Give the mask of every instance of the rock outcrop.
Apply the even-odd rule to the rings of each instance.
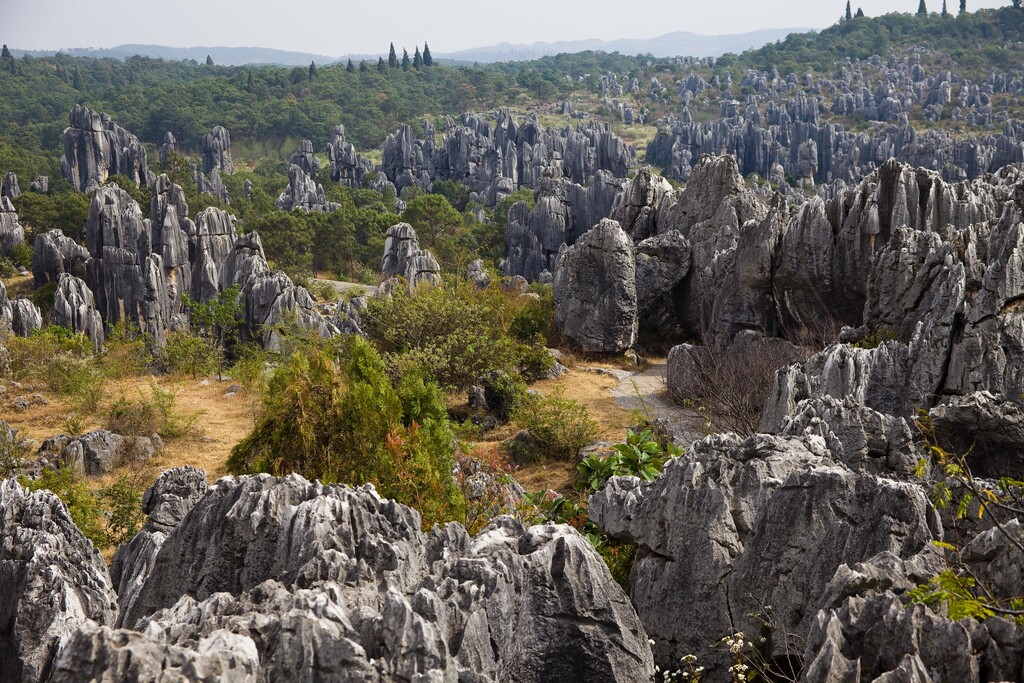
[[[102,348],[105,337],[102,318],[96,308],[94,295],[83,280],[67,273],[60,276],[54,298],[52,318],[53,324],[66,327],[73,332],[85,334],[93,343],[97,351]]]
[[[343,125],[339,125],[334,130],[332,141],[328,144],[327,151],[329,162],[329,173],[331,180],[345,187],[354,188],[360,188],[367,173],[373,170],[373,163],[364,159],[357,153],[354,146],[345,140],[345,129]]]
[[[202,160],[201,173],[210,174],[215,170],[229,174],[233,174],[233,164],[230,151],[230,133],[222,126],[215,126],[211,132],[204,135],[202,142]]]
[[[112,625],[117,615],[116,599],[105,563],[99,553],[74,524],[64,504],[49,491],[30,492],[12,479],[0,482],[0,590],[3,594],[0,604],[0,679],[30,683],[45,681],[52,671],[51,661],[58,646],[80,627],[95,628],[94,624]]]
[[[263,475],[220,480],[187,512],[163,541],[147,571],[135,575],[142,587],[120,622],[141,632],[109,631],[87,624],[69,638],[56,659],[58,671],[79,667],[79,681],[122,664],[131,650],[144,662],[166,657],[172,669],[219,652],[218,669],[227,677],[252,662],[244,653],[257,653],[257,675],[268,681],[288,677],[315,681],[329,674],[337,680],[491,680],[516,681],[585,680],[647,680],[654,674],[647,638],[628,601],[588,542],[570,527],[547,525],[525,529],[509,518],[499,518],[473,539],[456,523],[423,534],[418,512],[379,498],[370,486],[357,489],[312,483],[294,475],[280,480]],[[182,490],[189,502],[197,488],[187,484]]]
[[[64,132],[64,152],[61,162],[61,172],[63,177],[71,182],[76,191],[88,191],[106,182],[110,175],[119,174],[127,177],[138,186],[147,186],[150,180],[145,148],[136,137],[113,122],[110,116],[76,105],[70,114],[70,125]]]
[[[297,210],[320,212],[329,212],[338,209],[337,203],[326,201],[325,192],[322,185],[316,182],[315,176],[307,173],[301,165],[291,164],[288,169],[289,185],[276,201],[277,207],[284,211]],[[303,165],[308,166],[308,161]]]
[[[42,328],[43,321],[41,311],[31,300],[24,298],[18,298],[10,302],[11,327],[12,331],[16,336],[27,337],[33,332]]]
[[[83,279],[86,275],[86,264],[90,257],[89,251],[67,236],[58,228],[36,235],[34,243],[32,269],[35,287],[41,287],[50,282],[58,282],[61,276],[67,273]]]
[[[633,478],[613,478],[604,489],[590,498],[590,516],[614,539],[639,545],[630,580],[630,594],[647,631],[656,642],[655,654],[662,667],[674,665],[683,655],[707,651],[705,643],[737,630],[750,634],[759,632],[757,617],[770,604],[772,621],[787,633],[804,634],[811,628],[822,595],[841,566],[863,562],[885,551],[899,558],[911,558],[943,536],[939,519],[922,487],[854,472],[834,460],[821,437],[773,437],[760,435],[744,440],[727,433],[695,442],[686,455],[670,462],[661,478],[648,484]],[[764,646],[766,659],[802,656],[794,642],[775,638]],[[722,652],[711,655],[722,672],[729,666],[730,654]]]
[[[559,259],[554,281],[554,295],[556,307],[556,323],[559,333],[570,339],[584,351],[600,353],[620,353],[636,343],[638,329],[636,275],[636,266],[633,244],[617,222],[606,219],[585,234],[572,246],[565,249]]]
[[[9,255],[16,245],[25,243],[25,232],[19,221],[15,208],[8,197],[0,197],[0,255]]]
[[[7,172],[4,177],[2,185],[0,185],[0,197],[6,197],[10,199],[14,199],[21,195],[21,191],[16,174],[12,172]]]

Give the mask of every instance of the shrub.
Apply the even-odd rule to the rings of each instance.
[[[127,476],[121,474],[114,483],[100,490],[100,498],[106,505],[107,528],[106,537],[107,544],[117,546],[129,541],[140,529],[145,519],[142,509],[142,493],[131,481]]]
[[[144,337],[136,325],[122,321],[117,325],[113,326],[107,334],[104,344],[104,351],[100,359],[106,376],[112,379],[121,379],[142,374],[152,357]]]
[[[158,360],[165,371],[172,374],[188,375],[194,378],[211,375],[219,367],[222,356],[221,350],[201,337],[186,330],[179,330],[167,334],[165,343],[159,354]]]
[[[57,283],[51,281],[34,291],[32,295],[32,301],[35,306],[39,308],[44,317],[48,317],[53,310],[57,288]]]
[[[14,264],[26,268],[31,268],[33,259],[33,248],[25,242],[20,242],[13,247],[9,253],[9,257]]]
[[[635,476],[647,481],[655,480],[662,472],[667,461],[682,454],[682,449],[670,443],[663,447],[654,437],[651,431],[645,430],[638,433],[628,429],[625,443],[616,444],[609,456],[592,455],[577,465],[578,477],[577,486],[586,491],[599,491],[612,476]]]
[[[36,480],[21,479],[21,484],[32,491],[48,490],[55,494],[66,506],[73,522],[84,535],[99,549],[108,546],[108,539],[103,523],[103,512],[97,498],[84,482],[76,478],[71,468],[62,468],[56,470],[44,469]]]
[[[20,472],[29,453],[29,448],[18,439],[15,431],[0,423],[0,480],[16,475]]]
[[[528,394],[514,410],[512,416],[517,425],[531,434],[534,443],[527,454],[528,459],[537,459],[547,457],[568,460],[575,458],[581,448],[594,440],[597,432],[597,424],[589,416],[585,406],[576,401],[559,396],[541,397],[536,394]]]
[[[539,298],[523,297],[524,304],[515,312],[510,324],[510,333],[523,342],[534,342],[538,337],[542,338],[545,344],[551,343],[555,337],[555,308],[552,286],[535,283],[531,286],[531,293],[537,294]]]
[[[394,385],[386,373],[383,360],[371,344],[357,337],[334,339],[330,344],[314,343],[293,352],[270,376],[262,412],[253,431],[234,448],[227,466],[234,473],[266,472],[280,476],[294,471],[311,478],[354,485],[372,481],[382,495],[419,509],[426,524],[460,518],[465,503],[453,479],[453,440],[440,390],[421,372],[410,371]]]
[[[24,338],[12,337],[7,342],[11,360],[11,368],[16,379],[40,381],[56,394],[76,400],[84,412],[90,413],[95,411],[104,394],[104,379],[102,367],[93,353],[93,343],[82,334],[75,334],[61,326],[48,326]]]
[[[112,404],[107,413],[105,426],[109,431],[128,436],[149,436],[156,434],[168,439],[180,438],[193,429],[199,418],[199,414],[183,414],[176,409],[176,397],[174,393],[163,389],[155,383],[151,383],[150,388],[151,393],[148,399],[142,396],[133,401],[121,396]]]

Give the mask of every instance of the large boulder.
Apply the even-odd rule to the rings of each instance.
[[[51,670],[51,660],[57,647],[79,627],[93,622],[103,625],[112,625],[117,615],[116,599],[105,563],[99,553],[74,524],[64,504],[49,491],[30,492],[12,479],[0,482],[0,627],[0,680],[33,683],[46,680]]]
[[[637,310],[636,265],[633,243],[617,222],[605,219],[582,236],[573,246],[566,248],[559,258],[554,281],[554,295],[556,307],[556,324],[559,331],[585,352],[619,353],[633,346],[637,339],[638,325]]]
[[[41,287],[50,282],[56,283],[62,274],[67,273],[83,279],[86,274],[86,264],[90,257],[89,251],[57,229],[35,235],[32,268],[35,287]]]
[[[18,220],[18,216],[13,205],[7,196],[2,196],[0,200],[0,255],[8,255],[16,245],[24,243],[25,233]]]
[[[210,133],[205,134],[202,141],[202,162],[201,173],[209,174],[216,170],[229,174],[233,174],[233,164],[230,151],[230,133],[222,126],[215,126]]]
[[[772,606],[771,619],[788,634],[806,634],[819,607],[818,600],[840,566],[864,561],[884,551],[908,559],[942,536],[939,519],[922,487],[854,472],[832,458],[824,440],[816,436],[796,438],[758,435],[745,440],[728,433],[695,442],[686,455],[670,462],[661,478],[648,484],[634,478],[614,478],[590,500],[590,517],[614,539],[639,545],[630,580],[630,595],[648,633],[657,641],[656,658],[663,667],[673,666],[685,654],[706,652],[705,644],[737,630],[756,634],[766,605]],[[772,638],[763,654],[769,659],[801,656],[796,642]],[[730,665],[728,652],[713,653],[712,660],[723,672]]]

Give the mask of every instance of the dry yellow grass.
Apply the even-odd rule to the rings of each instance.
[[[175,395],[175,410],[180,414],[197,416],[194,429],[185,436],[164,442],[166,447],[147,462],[117,469],[105,476],[90,479],[90,486],[97,488],[109,484],[122,474],[128,474],[139,487],[148,487],[166,468],[187,465],[203,468],[211,482],[227,474],[226,463],[232,449],[251,429],[254,423],[253,403],[243,390],[231,398],[224,395],[231,382],[210,379],[206,385],[190,378],[158,377],[137,377],[105,383],[105,398],[96,414],[78,417],[81,431],[103,428],[103,416],[115,400],[122,397],[130,400],[151,399],[153,383]],[[68,431],[69,415],[75,414],[75,408],[70,402],[43,391],[38,392],[50,402],[46,405],[34,405],[24,412],[15,412],[12,407],[13,398],[28,392],[29,386],[19,390],[9,389],[0,405],[0,416],[18,430],[21,436],[39,441]]]

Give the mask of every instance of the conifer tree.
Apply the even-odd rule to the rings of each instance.
[[[403,48],[403,56],[401,66],[404,71],[408,71],[411,66],[411,62],[407,50]]]
[[[967,13],[966,0],[960,0],[960,7],[959,12],[961,15]]]
[[[393,69],[398,67],[398,61],[396,51],[393,43],[391,43],[390,48],[388,62],[388,66]]]
[[[382,57],[379,57],[377,67],[378,73],[384,73],[388,67],[384,61]]]
[[[927,11],[926,4],[925,0],[920,0],[919,7],[917,13],[920,16],[926,16],[928,12]]]
[[[857,12],[855,16],[858,18],[863,18],[865,15],[862,9],[863,8],[858,8]]]
[[[211,56],[208,54],[206,58],[206,62],[205,62],[207,66],[214,66],[214,63]]]
[[[346,71],[350,73],[354,72],[355,68],[353,63],[351,59],[348,59],[346,67]]]
[[[424,66],[429,67],[433,65],[433,60],[428,45],[425,41],[424,48],[422,57]]]
[[[417,45],[414,53],[413,62],[413,67],[417,69],[421,68],[422,64],[422,59],[420,51]]]
[[[946,0],[943,0],[943,3],[941,12],[941,16],[945,17],[949,16],[949,14],[947,10],[947,5]]]
[[[72,77],[72,87],[77,90],[83,92],[86,90],[85,81],[83,77],[80,72],[79,68],[76,64]]]
[[[318,74],[317,69],[315,62],[311,61],[308,71],[308,80],[311,81],[316,78]]]
[[[365,60],[361,60],[360,63],[359,68],[360,73],[364,73],[368,72],[369,68]]]
[[[7,44],[3,44],[2,49],[0,52],[0,58],[5,59],[11,59],[12,55],[8,48]]]
[[[845,19],[848,21],[853,18],[851,5],[849,0],[846,5],[845,15]]]

